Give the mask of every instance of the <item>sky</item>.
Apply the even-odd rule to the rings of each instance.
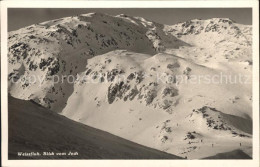
[[[122,14],[126,14],[132,16],[139,16],[159,23],[171,25],[176,23],[198,18],[199,19],[222,18],[230,18],[238,23],[250,25],[252,24],[252,8],[162,8],[107,8],[109,9],[101,8],[83,8],[85,9],[77,8],[68,8],[64,9],[60,8],[26,8],[8,8],[8,31],[16,30],[23,27],[42,22],[69,16],[93,12],[97,12],[104,13],[112,15]]]

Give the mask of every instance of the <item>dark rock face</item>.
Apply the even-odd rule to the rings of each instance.
[[[156,96],[157,96],[157,92],[154,90],[149,90],[144,97],[147,105],[151,104]]]
[[[8,55],[9,59],[8,58],[9,63],[14,64],[17,62],[22,61],[26,59],[28,55],[28,52],[30,49],[29,45],[25,44],[27,43],[21,42],[17,42],[19,43],[16,43],[9,47],[9,51]]]
[[[141,71],[140,71],[136,73],[136,83],[138,83],[138,84],[142,82],[144,78],[144,73]]]
[[[168,136],[163,136],[161,140],[164,144],[168,139]]]
[[[113,87],[112,84],[111,84],[108,89],[108,103],[111,104],[112,104],[116,97],[116,95],[118,91],[118,86],[117,85]]]
[[[29,65],[29,70],[31,71],[35,71],[38,67],[38,65],[36,63],[35,65],[33,61],[31,61]]]
[[[86,73],[86,75],[88,75],[93,71],[90,69],[88,69]]]
[[[195,131],[193,132],[188,132],[185,139],[183,140],[191,139],[192,140],[196,138],[196,132]]]
[[[123,98],[123,96],[127,90],[128,91],[130,88],[130,86],[126,84],[123,83],[125,82],[119,82],[121,83],[116,83],[113,87],[113,84],[110,85],[108,89],[108,94],[107,99],[108,97],[108,103],[111,104],[112,104],[117,97],[121,99]]]
[[[115,77],[116,76],[120,74],[123,74],[125,72],[123,70],[115,69],[110,70],[112,71],[107,72],[106,76],[107,74],[107,80],[110,82],[114,81]]]
[[[129,80],[133,80],[135,76],[135,75],[136,74],[133,73],[129,74],[130,75],[126,78]]]
[[[136,86],[130,91],[130,92],[128,96],[129,96],[129,100],[133,100],[139,92]]]
[[[52,57],[48,57],[48,59],[41,59],[41,61],[39,65],[39,68],[43,70],[47,69],[45,68],[47,67],[51,64],[54,59]]]
[[[178,89],[176,89],[173,87],[168,87],[164,89],[162,93],[164,97],[165,96],[168,96],[173,97],[178,95]]]
[[[52,76],[58,73],[60,69],[60,66],[59,59],[57,59],[53,61],[51,65],[51,66],[48,67],[48,73],[46,73],[50,76]]]
[[[44,99],[43,97],[43,101],[44,101],[47,108],[51,108],[51,104],[55,102],[56,101],[49,98],[45,97]]]

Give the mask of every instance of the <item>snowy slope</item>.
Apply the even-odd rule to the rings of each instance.
[[[22,99],[31,99],[71,119],[109,132],[137,143],[188,158],[201,158],[238,149],[242,150],[251,156],[252,148],[252,99],[251,74],[252,67],[251,34],[251,26],[238,24],[231,20],[215,18],[207,20],[194,20],[174,25],[164,25],[149,21],[143,18],[124,15],[111,16],[99,13],[89,13],[45,22],[20,29],[9,33],[9,91],[12,96]],[[208,82],[207,78],[199,78],[200,83],[194,83],[194,76],[218,76],[222,74],[232,76],[245,75],[248,83],[221,83],[213,84]],[[53,83],[52,76],[62,78],[64,82],[60,81]],[[39,77],[35,83],[30,83],[29,78],[33,76]],[[10,81],[18,80],[19,76],[25,76],[25,80],[15,83]],[[67,80],[72,80],[77,78],[75,83],[68,83]]]
[[[30,101],[20,100],[9,96],[9,111],[8,115],[9,123],[9,127],[8,158],[13,160],[22,159],[121,159],[181,159],[179,157],[153,149],[145,147],[102,131],[71,120]],[[34,152],[39,152],[42,156],[18,156],[16,152],[25,152],[29,153]],[[43,152],[66,153],[65,155],[43,155]],[[69,153],[75,153],[70,155]]]
[[[199,158],[217,153],[215,149],[210,150],[206,147],[211,147],[211,143],[216,143],[217,146],[226,148],[226,151],[230,151],[238,147],[240,142],[243,141],[243,149],[250,147],[252,130],[251,113],[251,102],[250,104],[251,91],[247,89],[248,85],[234,85],[195,84],[189,83],[188,75],[217,75],[219,70],[212,69],[207,67],[198,65],[172,55],[159,53],[153,56],[125,51],[123,50],[117,50],[89,59],[90,64],[85,72],[81,74],[74,87],[74,93],[69,97],[67,105],[63,111],[62,114],[74,120],[112,133],[139,143],[181,156],[187,156],[190,158]],[[178,83],[179,79],[174,79],[174,76],[182,75],[187,69],[191,69],[190,73],[185,75],[186,82]],[[194,132],[195,139],[186,139],[188,134]],[[113,81],[109,82],[111,72],[115,76]],[[190,147],[194,148],[192,154],[188,151]],[[160,75],[160,81],[157,80],[157,75]],[[229,143],[227,147],[225,143]],[[205,153],[205,149],[209,151]]]

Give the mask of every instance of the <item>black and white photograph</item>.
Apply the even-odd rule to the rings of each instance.
[[[254,26],[260,15],[254,15],[256,1],[243,6],[211,7],[174,7],[173,3],[160,7],[148,7],[144,5],[139,7],[105,7],[100,4],[94,7],[88,7],[86,0],[86,5],[81,7],[75,2],[76,7],[57,7],[31,6],[18,7],[14,5],[2,7],[1,44],[1,108],[2,128],[6,128],[2,133],[2,146],[4,145],[5,162],[24,162],[28,160],[61,160],[66,166],[66,161],[73,160],[100,160],[161,160],[160,162],[169,162],[165,166],[170,166],[177,162],[190,165],[193,159],[205,164],[209,160],[217,160],[224,164],[233,162],[242,165],[257,167],[259,162],[259,53],[253,49],[259,48]]]

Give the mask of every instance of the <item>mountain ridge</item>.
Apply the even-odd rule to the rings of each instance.
[[[182,159],[179,157],[142,146],[110,134],[73,121],[57,114],[31,101],[27,101],[14,98],[10,96],[8,101],[9,105],[8,117],[9,121],[9,140],[8,147],[9,151],[8,155],[9,159],[117,159],[121,158],[124,159],[176,159],[174,158]],[[19,156],[17,152],[26,153],[30,153],[33,152],[42,154],[39,156]],[[43,152],[55,153],[55,155],[43,155]],[[56,155],[56,153],[64,153],[65,151],[66,155]],[[69,152],[76,154],[69,155]],[[20,107],[22,103],[23,108]],[[48,138],[44,137],[48,135]],[[57,144],[62,143],[64,144]]]

